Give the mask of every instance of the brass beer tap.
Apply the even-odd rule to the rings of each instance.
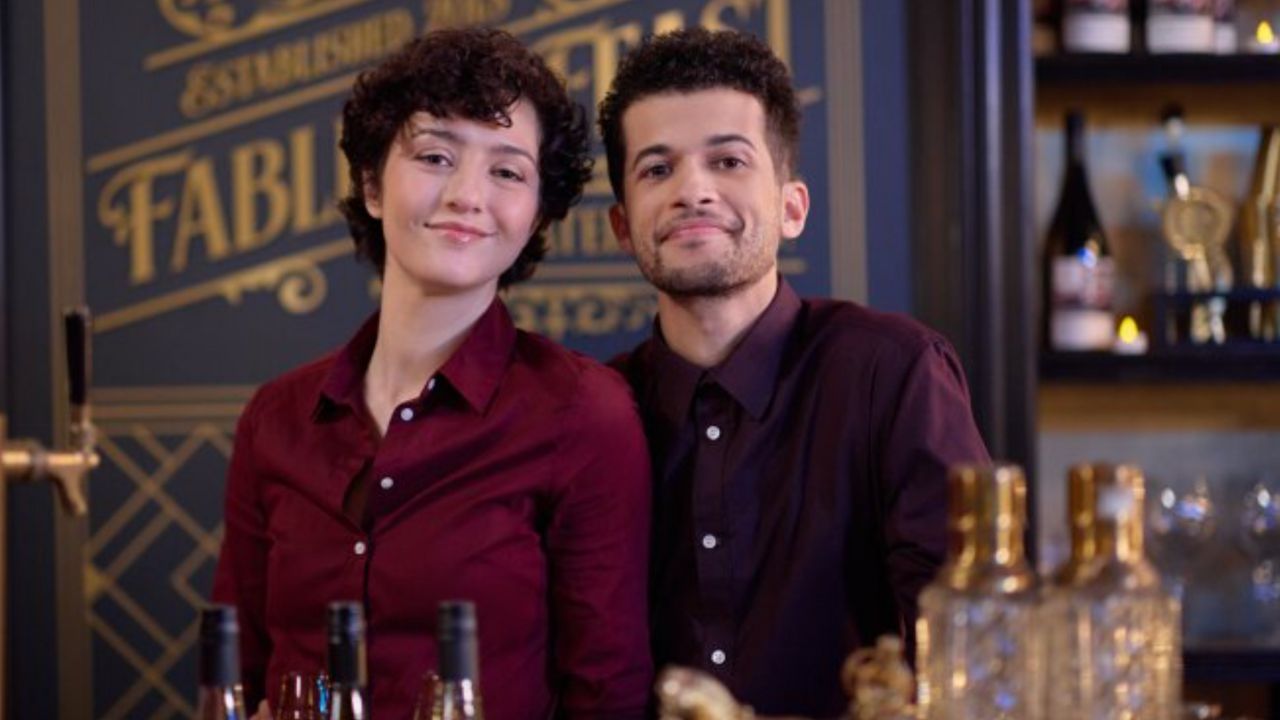
[[[0,444],[0,462],[4,479],[8,482],[31,482],[48,479],[55,485],[63,509],[72,516],[84,516],[89,508],[83,482],[87,473],[98,466],[100,459],[95,449],[96,441],[88,398],[91,369],[90,335],[91,323],[88,309],[83,307],[67,311],[64,320],[72,424],[70,448],[63,450],[49,450],[30,439],[4,440]]]

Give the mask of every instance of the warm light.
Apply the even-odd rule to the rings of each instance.
[[[1259,23],[1255,36],[1258,43],[1262,45],[1269,45],[1276,42],[1276,36],[1270,23],[1264,20]]]
[[[1121,322],[1119,327],[1118,334],[1119,340],[1124,343],[1133,343],[1138,339],[1139,331],[1136,321],[1130,316],[1125,316]]]

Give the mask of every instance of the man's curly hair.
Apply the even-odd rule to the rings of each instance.
[[[499,278],[500,288],[530,277],[547,250],[545,231],[552,222],[565,218],[569,208],[579,200],[592,171],[588,126],[582,108],[568,97],[563,82],[534,54],[509,33],[492,29],[472,28],[436,30],[413,40],[378,66],[360,74],[343,109],[343,125],[340,146],[349,163],[351,190],[338,204],[348,223],[358,256],[368,259],[382,275],[385,265],[386,244],[381,222],[368,213],[365,203],[365,181],[378,182],[393,142],[415,112],[425,111],[437,117],[457,118],[510,125],[509,110],[518,99],[532,104],[540,124],[539,168],[540,194],[536,228],[517,259]]]
[[[621,121],[627,109],[637,101],[653,95],[721,88],[737,90],[756,97],[763,107],[766,117],[766,131],[772,159],[780,177],[791,179],[796,171],[799,137],[800,110],[787,68],[764,41],[749,34],[728,30],[715,31],[694,27],[647,38],[620,63],[611,87],[599,106],[598,121],[606,152],[609,179],[616,199],[623,200],[626,147]]]

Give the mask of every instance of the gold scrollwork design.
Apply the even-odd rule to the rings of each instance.
[[[311,258],[295,256],[265,265],[251,272],[229,277],[223,286],[223,295],[230,304],[238,305],[247,292],[275,289],[280,306],[291,314],[306,314],[316,309],[323,301],[327,295],[328,286],[326,277],[318,265]]]
[[[319,2],[319,0],[255,0],[251,2],[246,0],[156,0],[157,6],[163,18],[174,28],[195,38],[215,38],[228,32],[236,27],[248,25],[258,18],[289,16]]]
[[[596,336],[620,332],[632,332],[646,328],[656,313],[657,305],[654,290],[644,282],[628,283],[532,284],[513,288],[506,297],[507,304],[517,325],[527,330],[540,333],[556,340],[563,340],[568,334]]]

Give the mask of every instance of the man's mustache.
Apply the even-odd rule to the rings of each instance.
[[[669,220],[659,226],[656,236],[660,241],[665,239],[670,235],[680,229],[689,225],[711,225],[730,235],[737,235],[744,229],[745,223],[741,217],[735,216],[725,218],[706,211],[686,213]]]

